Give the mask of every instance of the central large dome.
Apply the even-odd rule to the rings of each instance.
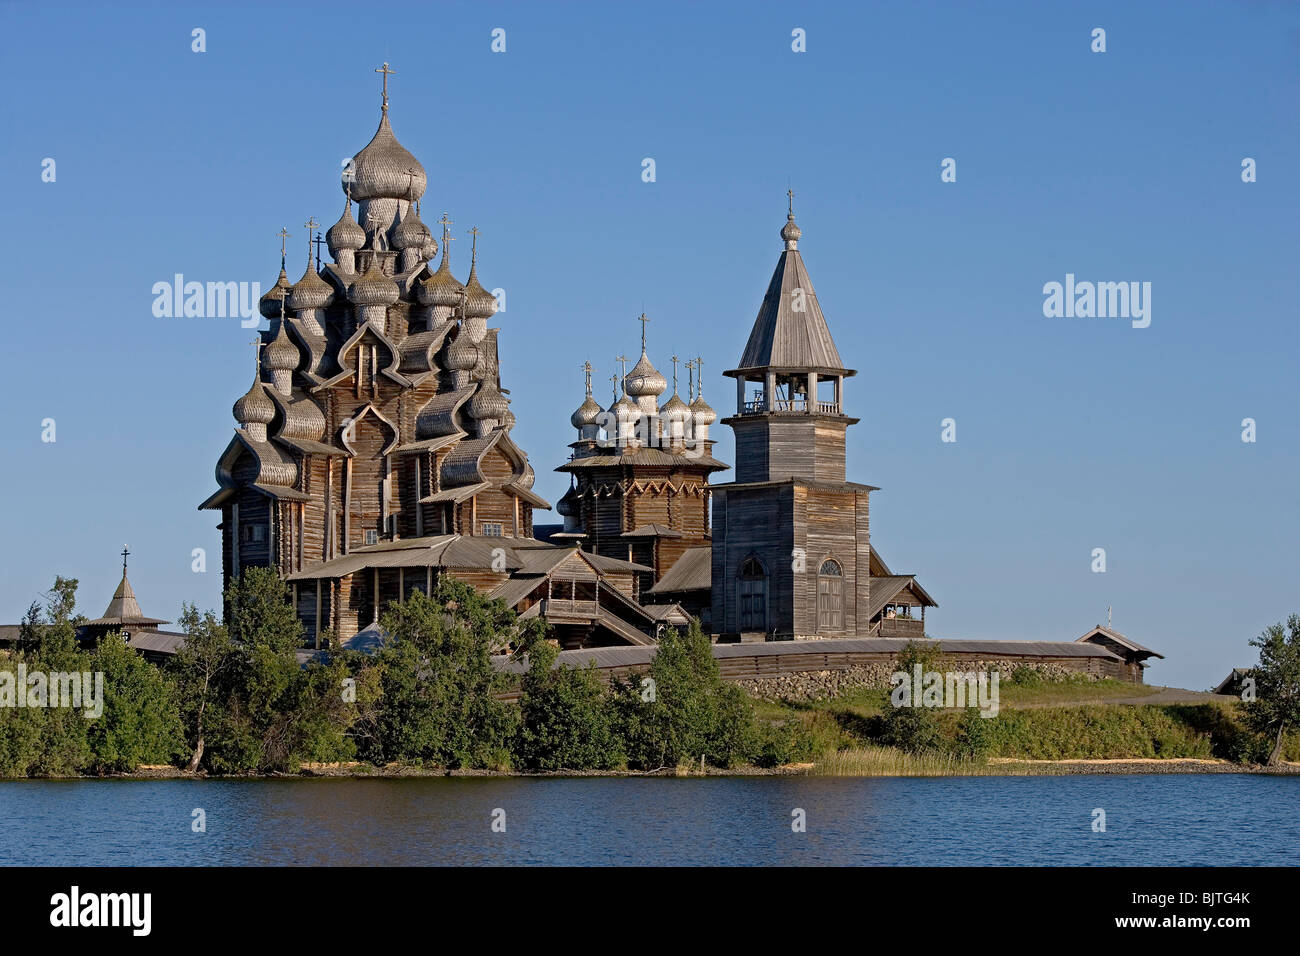
[[[394,199],[420,199],[427,188],[427,176],[424,168],[414,156],[397,141],[385,110],[375,136],[353,159],[354,178],[351,184],[351,198],[358,201],[381,198]],[[349,184],[344,177],[343,187],[346,192]]]

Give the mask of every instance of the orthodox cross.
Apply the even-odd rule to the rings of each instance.
[[[128,547],[125,543],[121,553],[123,558],[123,575],[125,578],[127,571],[127,557],[130,553]]]
[[[610,378],[613,396],[616,402],[618,398],[618,385],[619,377],[617,373],[610,376]]]
[[[367,224],[372,228],[372,251],[376,252],[387,251],[387,245],[385,240],[381,249],[381,242],[382,232],[379,227],[382,223],[381,218],[374,212],[372,211],[367,214]]]
[[[383,74],[382,112],[386,115],[388,111],[388,101],[387,80],[389,75],[395,74],[395,72],[389,68],[389,65],[386,61],[381,68],[377,68],[374,72]]]
[[[591,397],[592,393],[592,374],[593,368],[589,360],[584,362],[583,368],[585,375],[585,390],[587,397]]]
[[[646,350],[646,324],[650,321],[644,312],[637,319],[642,323],[641,338],[642,350],[644,354]]]
[[[318,232],[312,242],[316,248],[316,271],[319,272],[320,268],[320,246],[325,243],[325,241]]]
[[[478,236],[481,234],[477,227],[472,227],[468,232],[472,237],[472,269],[476,264],[476,244]]]
[[[255,357],[255,383],[260,380],[260,353],[264,344],[260,336],[248,343],[254,345]]]
[[[684,364],[688,371],[688,399],[694,400],[694,363],[691,359],[687,359]]]
[[[677,368],[679,359],[677,355],[674,354],[671,358],[673,369],[673,382],[674,394],[676,394],[678,389]]]
[[[698,391],[699,397],[702,397],[703,381],[703,374],[702,370],[703,362],[702,357],[697,356],[695,362],[695,367],[699,374],[698,385]]]
[[[794,193],[791,187],[787,190],[788,202],[788,213],[791,218],[793,218],[793,199]]]
[[[282,268],[284,268],[285,262],[285,241],[291,234],[288,233],[286,228],[282,226],[281,231],[276,235],[281,238]]]
[[[615,357],[615,361],[619,363],[622,371],[622,377],[624,381],[624,389],[626,389],[626,363],[628,360],[625,355],[620,355]]]
[[[304,225],[308,233],[308,265],[310,265],[312,257],[313,231],[320,226],[312,215]]]
[[[442,216],[438,221],[443,227],[443,234],[444,242],[449,241],[449,230],[448,228],[452,223],[445,211]]]

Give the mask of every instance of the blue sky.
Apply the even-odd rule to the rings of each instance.
[[[280,226],[288,226],[290,278],[302,273],[307,216],[329,225],[340,213],[339,163],[369,141],[379,118],[379,63],[391,62],[392,125],[429,173],[425,221],[447,211],[455,223],[454,268],[464,275],[470,225],[480,227],[480,277],[509,297],[500,322],[503,377],[544,497],[558,499],[584,358],[596,365],[597,397],[608,399],[613,356],[637,349],[639,312],[648,312],[651,357],[667,372],[671,354],[704,356],[706,397],[726,412],[735,388],[719,374],[737,361],[779,252],[787,185],[794,185],[804,256],[843,359],[860,373],[847,383],[850,478],[880,486],[872,501],[873,541],[894,569],[916,573],[939,602],[930,630],[942,637],[1071,640],[1114,608],[1114,626],[1165,654],[1150,680],[1202,688],[1255,657],[1246,640],[1300,606],[1297,389],[1300,7],[1286,3],[946,4],[420,4],[389,14],[318,2],[310,5],[3,6],[0,18],[7,226],[0,234],[7,301],[0,619],[15,621],[60,573],[81,579],[83,612],[99,615],[116,585],[122,542],[132,545],[132,579],[147,614],[176,619],[182,601],[219,604],[218,519],[195,508],[216,487],[212,469],[233,428],[229,407],[251,381],[250,331],[231,318],[155,319],[150,288],[178,273],[202,281],[275,281]],[[1079,280],[1151,282],[1151,327],[1116,319],[1044,318],[1042,286],[1073,272]],[[731,431],[718,427],[718,457],[732,461]],[[208,549],[208,573],[190,571],[195,547]],[[957,159],[957,182],[939,181],[944,157]],[[1258,182],[1241,182],[1242,158],[1257,160]],[[940,442],[940,421],[957,420],[957,442]],[[1106,53],[1090,52],[1093,28],[1106,29]],[[1257,420],[1258,441],[1240,441],[1245,417]],[[490,51],[492,29],[506,30],[506,53]],[[1106,548],[1107,572],[1090,570],[1095,547]],[[206,53],[191,52],[193,28],[206,30]],[[643,158],[655,159],[657,182],[641,182]],[[41,442],[44,418],[56,419],[57,441]],[[806,30],[807,52],[791,51],[793,29]],[[41,181],[45,157],[56,160],[56,182]]]

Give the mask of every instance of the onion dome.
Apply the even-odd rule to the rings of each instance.
[[[472,266],[470,275],[465,284],[467,294],[465,308],[465,315],[469,318],[489,318],[496,312],[497,304],[495,297],[483,288],[476,275],[476,267]]]
[[[335,259],[340,251],[356,251],[362,249],[366,240],[365,232],[353,218],[351,212],[351,198],[346,201],[343,214],[338,221],[326,233],[327,244],[331,254]]]
[[[419,218],[417,210],[412,205],[408,205],[407,212],[392,234],[392,247],[400,252],[409,249],[422,250],[431,236],[428,229]]]
[[[262,316],[268,319],[278,318],[282,312],[282,302],[288,294],[291,288],[282,260],[282,267],[275,283],[259,300],[259,311]]]
[[[797,242],[802,233],[795,221],[793,210],[793,191],[788,191],[789,201],[787,220],[781,231],[781,237],[785,242],[786,248],[792,250],[797,248]]]
[[[589,392],[584,401],[573,413],[571,417],[571,424],[578,429],[588,426],[596,425],[604,410],[593,398]]]
[[[466,372],[471,371],[477,366],[479,359],[479,351],[476,345],[469,339],[468,335],[460,334],[448,348],[446,358],[446,365],[449,370]]]
[[[713,408],[700,395],[689,406],[697,424],[706,425],[712,425],[717,419],[717,415]]]
[[[261,380],[257,378],[247,393],[237,400],[231,410],[236,421],[243,426],[254,424],[266,425],[272,421],[275,415],[275,407]]]
[[[351,186],[351,198],[359,201],[380,198],[402,199],[422,197],[427,187],[426,172],[418,160],[398,142],[390,126],[386,105],[379,126],[371,141],[353,159],[353,177],[351,183],[344,183]]]
[[[397,284],[378,267],[378,256],[373,256],[368,270],[355,280],[348,289],[349,302],[357,306],[389,306],[396,302],[400,296]]]
[[[619,419],[634,419],[640,416],[640,408],[625,394],[610,407],[609,411]]]
[[[290,292],[288,302],[289,307],[296,311],[326,308],[333,301],[334,291],[330,284],[321,279],[309,260],[308,266],[303,276],[293,286]]]
[[[801,236],[801,230],[795,222],[792,213],[781,230],[781,238],[787,242],[796,242]]]
[[[577,515],[581,499],[581,496],[572,484],[570,488],[556,504],[555,509],[557,513],[563,517],[572,517]]]
[[[288,338],[285,327],[285,322],[281,319],[276,335],[263,351],[263,364],[269,371],[291,371],[296,369],[299,363],[299,351]]]
[[[656,397],[660,395],[666,390],[667,382],[664,376],[655,369],[644,351],[637,363],[625,379],[625,389],[628,395],[635,397],[650,396]]]
[[[450,270],[446,248],[444,244],[443,256],[439,269],[420,283],[417,289],[417,296],[420,303],[426,306],[438,306],[453,307],[459,304],[463,287],[459,281],[455,279]]]
[[[675,391],[670,398],[659,410],[660,417],[666,421],[671,422],[686,423],[691,417],[691,409]]]
[[[509,409],[507,401],[490,379],[481,383],[478,389],[468,404],[468,415],[477,421],[487,419],[503,420]]]

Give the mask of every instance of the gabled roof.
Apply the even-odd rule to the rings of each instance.
[[[1148,648],[1118,632],[1098,624],[1076,640],[1077,643],[1090,642],[1092,638],[1097,637],[1106,638],[1138,654],[1144,654],[1164,660],[1164,656]]]
[[[936,603],[920,585],[912,575],[889,575],[870,578],[870,597],[868,605],[868,621],[873,618],[882,611],[887,604],[894,602],[903,591],[911,589],[924,607],[937,607]]]

